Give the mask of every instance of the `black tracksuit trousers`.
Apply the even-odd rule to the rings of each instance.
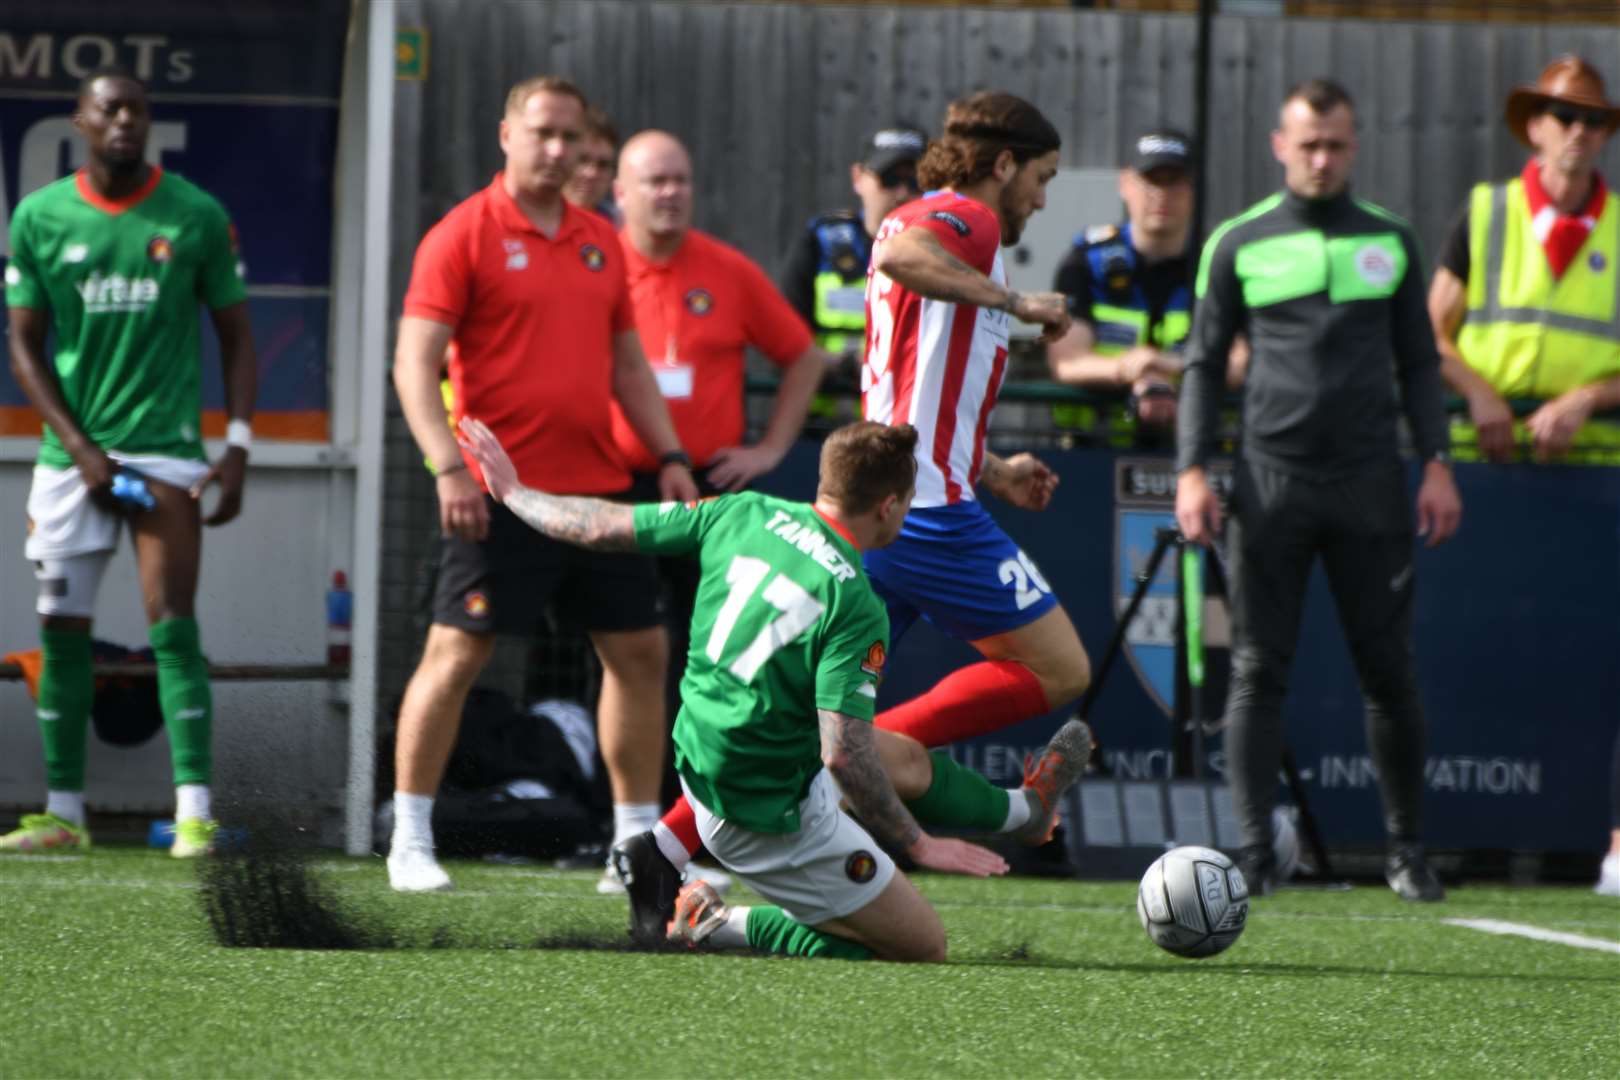
[[[1238,461],[1231,499],[1228,545],[1233,644],[1226,741],[1230,784],[1245,845],[1272,843],[1271,821],[1284,736],[1282,712],[1311,566],[1321,556],[1366,704],[1367,741],[1380,778],[1386,829],[1391,841],[1418,842],[1424,759],[1424,724],[1417,686],[1413,642],[1413,589],[1414,524],[1403,467],[1378,467],[1335,480],[1311,481],[1246,461]]]

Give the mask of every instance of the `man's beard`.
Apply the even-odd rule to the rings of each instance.
[[[144,163],[144,156],[140,152],[129,156],[103,157],[103,163],[111,177],[119,179],[127,179],[134,176]]]

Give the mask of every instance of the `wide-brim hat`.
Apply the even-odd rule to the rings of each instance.
[[[1515,86],[1506,99],[1504,114],[1508,130],[1526,147],[1534,149],[1527,132],[1528,121],[1540,108],[1553,103],[1563,103],[1607,113],[1608,121],[1605,130],[1611,132],[1620,127],[1620,103],[1608,101],[1602,76],[1583,59],[1571,54],[1560,57],[1546,67],[1535,84]]]

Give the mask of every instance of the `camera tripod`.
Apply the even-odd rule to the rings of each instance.
[[[1205,675],[1203,640],[1204,565],[1198,557],[1198,546],[1187,540],[1176,527],[1160,527],[1155,530],[1155,544],[1149,557],[1134,576],[1135,588],[1096,667],[1092,682],[1077,704],[1078,717],[1086,720],[1121,651],[1128,632],[1167,553],[1174,547],[1178,556],[1176,602],[1176,680],[1171,722],[1172,775],[1203,780],[1205,736],[1214,732],[1206,726]],[[1313,857],[1319,876],[1332,876],[1331,862],[1291,750],[1285,740],[1279,765],[1299,813],[1299,830]],[[1220,595],[1227,595],[1227,578],[1220,550],[1212,545],[1207,567]]]

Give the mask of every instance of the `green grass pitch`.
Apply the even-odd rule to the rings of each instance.
[[[421,947],[352,952],[228,949],[214,944],[201,911],[194,868],[142,848],[103,848],[83,857],[0,859],[0,974],[8,1020],[0,1045],[0,1077],[829,1076],[1282,1076],[1620,1077],[1620,955],[1446,925],[1445,918],[1498,919],[1620,943],[1620,902],[1576,888],[1457,887],[1445,905],[1408,906],[1379,886],[1338,893],[1291,890],[1253,905],[1246,934],[1223,956],[1185,961],[1154,948],[1136,923],[1132,883],[920,878],[921,889],[940,907],[951,942],[951,963],[931,968],[727,955],[657,955],[607,949],[536,947],[541,940],[623,941],[623,900],[596,896],[591,873],[452,862],[456,893],[406,898],[389,893],[381,860],[321,859],[317,871],[341,899]]]

